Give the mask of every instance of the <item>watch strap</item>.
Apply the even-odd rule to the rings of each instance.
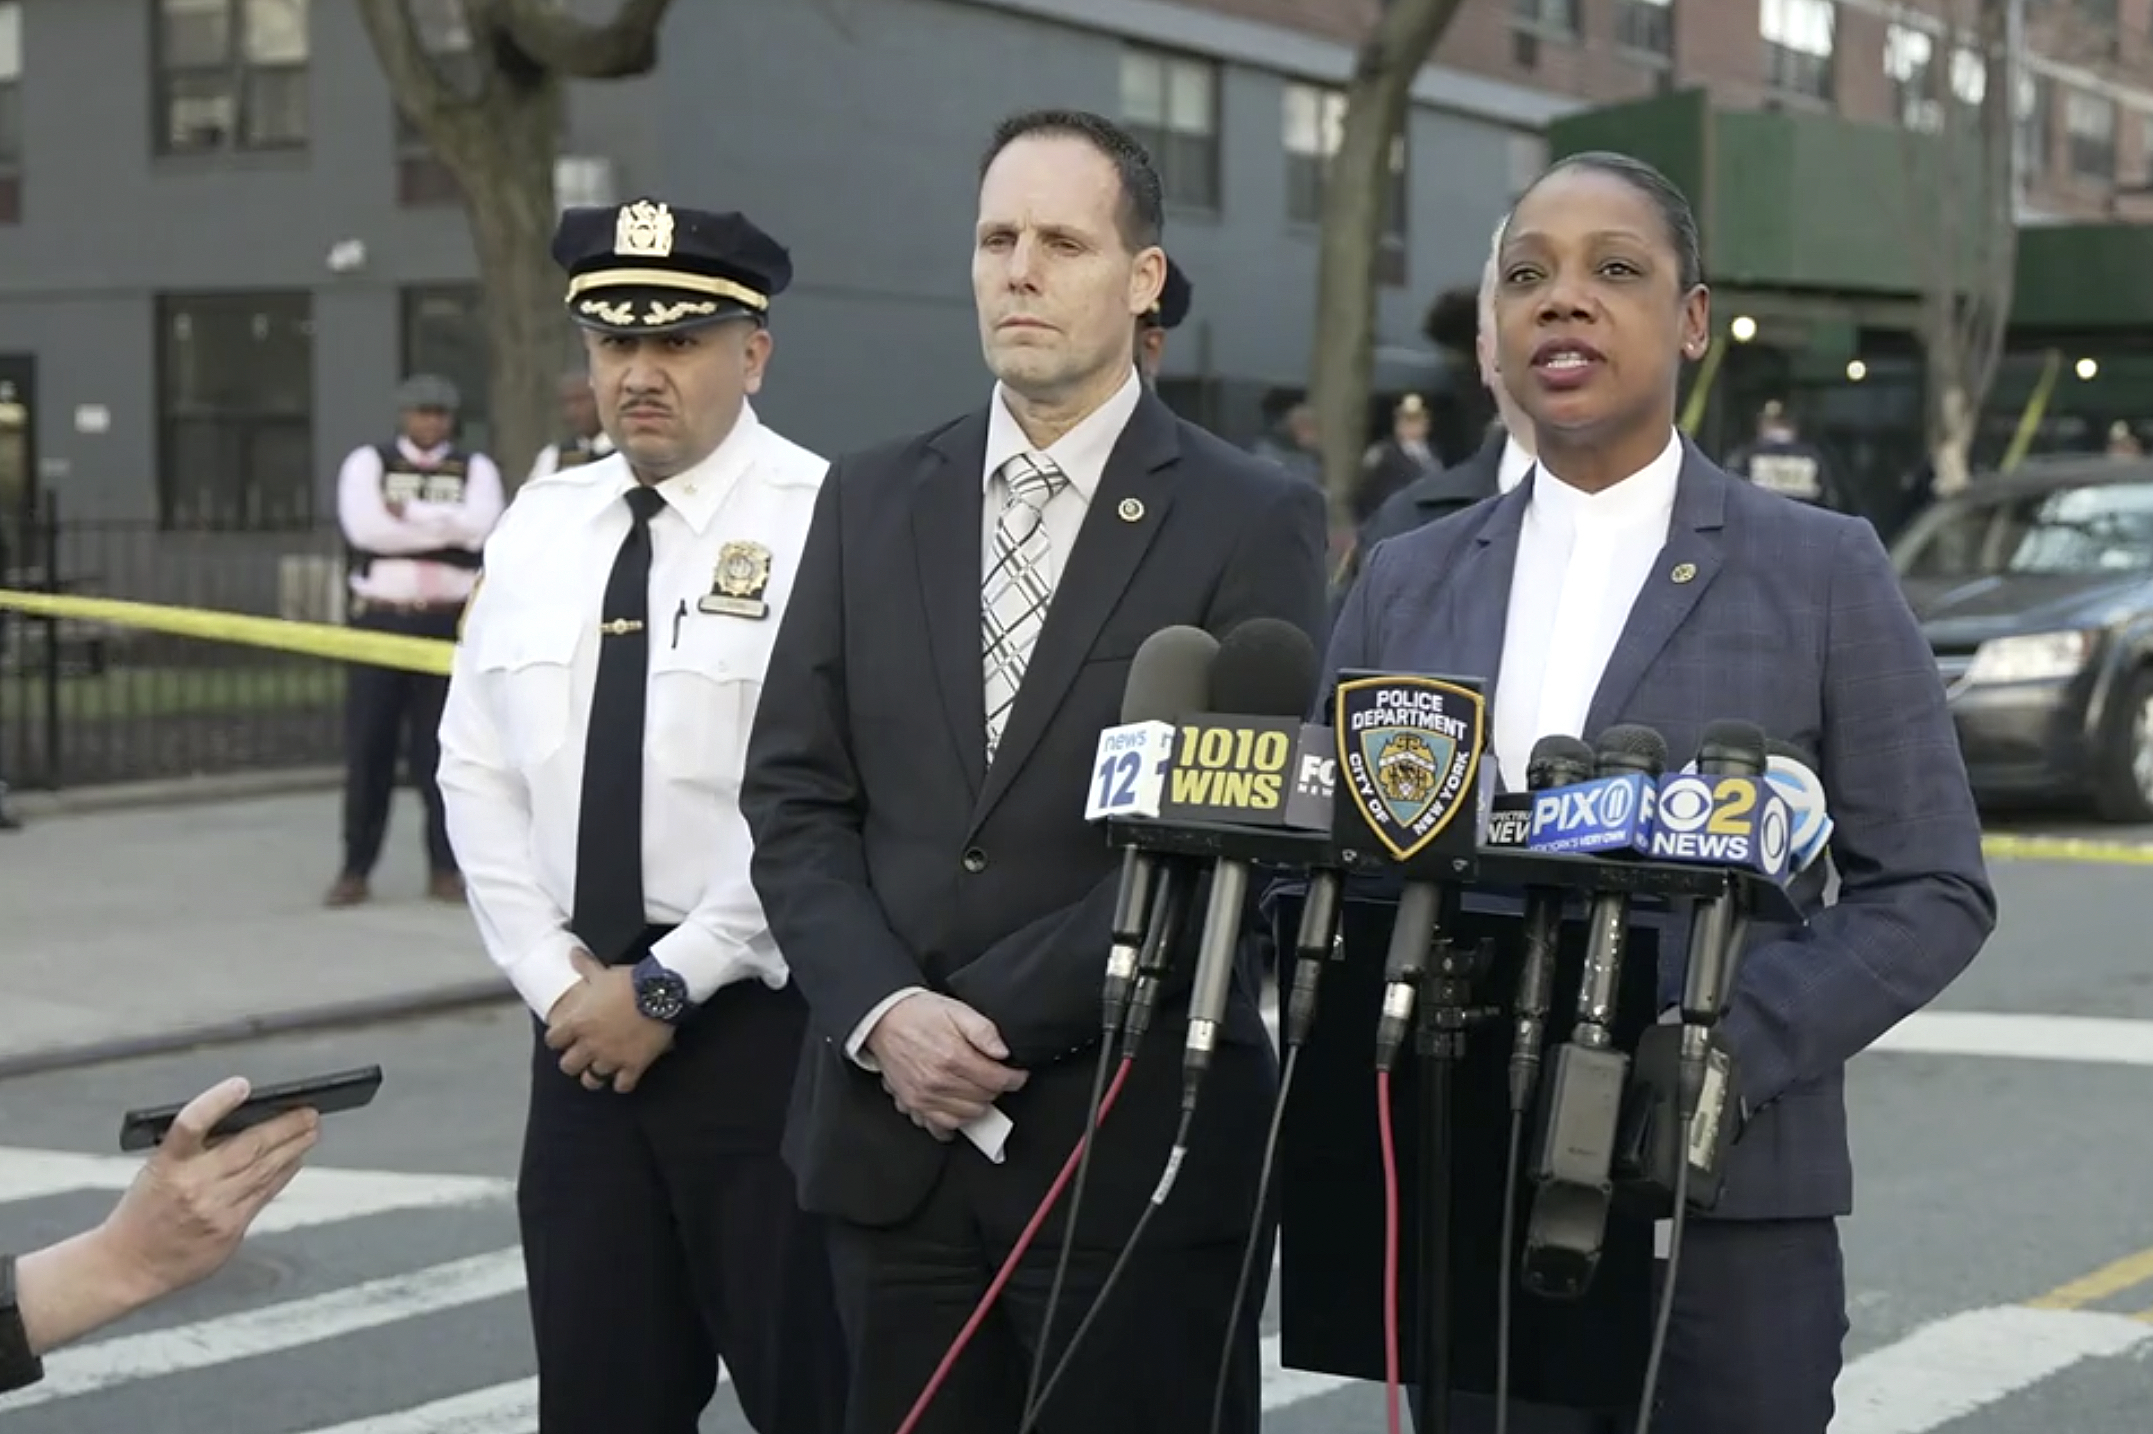
[[[45,1377],[42,1361],[32,1353],[27,1330],[20,1311],[17,1290],[15,1256],[0,1254],[0,1394],[38,1383]]]

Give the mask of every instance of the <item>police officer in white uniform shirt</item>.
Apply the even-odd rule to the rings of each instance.
[[[452,440],[460,404],[458,389],[439,375],[417,374],[399,389],[400,432],[392,442],[358,447],[343,462],[338,483],[338,517],[349,551],[349,624],[358,629],[442,640],[453,637],[458,617],[476,584],[482,546],[504,510],[504,489],[499,469],[487,455],[463,451]],[[431,896],[457,902],[463,895],[434,776],[438,760],[435,739],[448,684],[440,675],[354,663],[346,672],[346,789],[343,812],[343,862],[325,900],[333,908],[358,904],[370,897],[370,877],[382,851],[403,756],[423,801]]]
[[[646,199],[618,207],[569,209],[553,240],[613,455],[528,482],[486,549],[485,578],[464,619],[441,736],[441,783],[480,936],[534,1014],[533,1066],[518,1201],[538,1362],[541,1434],[694,1434],[723,1366],[757,1434],[840,1434],[846,1369],[820,1224],[802,1213],[778,1148],[807,1015],[749,879],[750,835],[737,806],[745,743],[827,462],[762,425],[752,405],[771,353],[768,307],[792,276],[786,251],[742,216],[685,211]]]

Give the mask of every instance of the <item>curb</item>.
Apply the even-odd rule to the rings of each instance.
[[[27,821],[55,817],[152,810],[334,790],[344,782],[343,768],[323,766],[259,772],[242,772],[64,789],[58,791],[14,790],[7,794],[9,812]]]
[[[166,1032],[120,1037],[0,1056],[0,1080],[249,1042],[269,1037],[324,1032],[519,1001],[516,991],[504,980],[493,978],[416,991],[235,1018]]]
[[[1985,855],[1996,858],[2090,864],[2131,865],[2153,865],[2153,842],[2116,841],[2093,838],[2059,837],[1989,833],[1984,835],[1982,844]]]

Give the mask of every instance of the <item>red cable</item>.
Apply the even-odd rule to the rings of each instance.
[[[1391,1073],[1380,1069],[1377,1074],[1379,1136],[1385,1200],[1384,1244],[1384,1325],[1387,1421],[1389,1434],[1401,1434],[1401,1395],[1398,1269],[1400,1234],[1400,1202],[1397,1164],[1391,1110]]]
[[[1076,1143],[1054,1184],[1050,1188],[968,1320],[949,1347],[896,1434],[913,1434],[964,1349],[968,1346],[1077,1169],[1090,1132]],[[1102,1121],[1115,1102],[1133,1063],[1133,1057],[1123,1056],[1114,1077],[1103,1096],[1093,1129]]]

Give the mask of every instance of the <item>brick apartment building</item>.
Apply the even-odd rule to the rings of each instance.
[[[70,513],[137,517],[170,527],[273,528],[318,519],[340,455],[385,433],[396,380],[413,367],[447,371],[465,388],[473,440],[485,441],[484,366],[473,258],[452,189],[396,116],[351,0],[0,0],[0,511],[42,486]],[[780,306],[777,361],[763,411],[792,434],[827,452],[924,424],[978,401],[983,386],[964,264],[976,154],[995,118],[1024,105],[1064,102],[1122,115],[1159,153],[1170,197],[1169,245],[1196,281],[1195,313],[1168,350],[1169,396],[1238,440],[1254,435],[1265,395],[1303,383],[1313,321],[1314,222],[1354,46],[1381,0],[834,0],[828,4],[682,0],[667,23],[660,71],[638,82],[578,86],[561,174],[563,199],[600,202],[648,191],[749,212],[792,246],[800,278]],[[1452,381],[1418,331],[1431,296],[1476,279],[1490,225],[1543,157],[1546,125],[1597,104],[1704,85],[1720,104],[1926,124],[1949,92],[1933,24],[1880,0],[1468,0],[1414,91],[1379,300],[1379,381],[1394,388]],[[2136,213],[2153,131],[2153,0],[2026,0],[2021,165],[2030,212],[2062,216]]]

